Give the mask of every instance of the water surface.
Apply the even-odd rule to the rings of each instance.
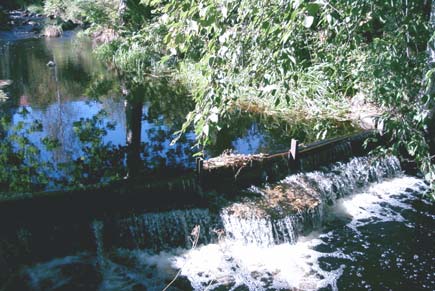
[[[180,84],[169,79],[150,80],[139,87],[132,86],[97,60],[90,41],[76,36],[75,32],[68,31],[60,38],[36,38],[33,33],[26,38],[13,32],[7,32],[8,38],[0,36],[0,79],[9,79],[14,82],[6,91],[11,99],[0,106],[1,115],[4,121],[2,130],[13,140],[16,133],[26,137],[25,147],[36,147],[33,151],[24,153],[26,162],[21,163],[21,168],[48,168],[44,171],[59,180],[45,186],[49,188],[73,187],[77,183],[86,184],[120,179],[134,172],[146,173],[157,170],[163,172],[167,169],[190,169],[194,167],[192,155],[200,150],[195,144],[195,136],[193,132],[186,133],[180,141],[173,145],[174,132],[180,129],[193,104],[186,89]],[[315,140],[317,132],[309,125],[287,125],[273,119],[236,111],[225,123],[211,145],[206,148],[206,157],[220,155],[225,149],[244,154],[287,151],[291,138],[296,138],[305,143]],[[332,136],[356,131],[351,125],[335,124],[326,136]],[[41,185],[25,189],[34,190],[44,185],[40,178],[34,177]],[[86,174],[76,178],[74,173],[84,171]],[[40,161],[40,165],[29,164],[29,160]],[[50,61],[57,65],[48,66]],[[50,165],[41,165],[49,161]]]
[[[283,181],[312,177],[312,186],[327,189],[329,197],[340,197],[330,206],[325,205],[321,215],[302,214],[301,223],[313,223],[312,219],[316,219],[314,230],[303,235],[298,234],[298,221],[293,219],[292,238],[288,243],[266,243],[275,230],[266,224],[275,222],[266,220],[262,222],[254,214],[244,221],[227,219],[228,215],[238,215],[223,211],[218,214],[223,223],[214,220],[212,212],[205,209],[180,210],[160,213],[147,213],[120,220],[96,220],[90,224],[89,235],[95,241],[93,250],[72,252],[67,255],[29,265],[22,269],[13,285],[28,290],[161,290],[179,273],[179,277],[169,290],[387,290],[433,290],[435,286],[435,264],[433,246],[435,208],[433,202],[423,195],[428,189],[427,184],[420,179],[402,174],[395,159],[387,159],[379,166],[370,166],[366,159],[355,159],[348,164],[336,165],[323,172],[316,172],[288,177]],[[190,233],[194,225],[200,225],[199,245],[192,244],[195,238]],[[238,232],[241,222],[249,239],[247,243],[234,234]],[[313,178],[322,176],[332,183],[329,188]],[[344,176],[350,182],[346,185],[339,184]],[[28,235],[27,242],[33,242],[32,235]],[[23,240],[26,241],[26,232],[22,231]],[[287,214],[295,219],[298,215]],[[126,243],[131,247],[120,247]]]

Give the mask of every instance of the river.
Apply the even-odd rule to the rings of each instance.
[[[142,207],[135,204],[135,213],[82,218],[30,217],[22,216],[19,221],[2,221],[0,235],[0,286],[5,290],[161,290],[179,275],[169,290],[435,290],[434,225],[435,205],[425,197],[427,186],[422,180],[403,172],[395,157],[387,157],[377,163],[367,158],[355,158],[345,163],[339,163],[317,171],[289,176],[277,184],[282,187],[303,187],[311,197],[318,197],[319,204],[308,211],[287,212],[279,207],[269,205],[268,194],[276,184],[268,184],[243,191],[243,198],[230,199],[214,194],[215,203],[209,207],[146,212],[137,211]],[[138,176],[178,174],[194,167],[195,135],[189,131],[176,145],[171,145],[174,132],[180,128],[193,103],[185,89],[165,79],[146,84],[125,94],[122,89],[125,84],[119,77],[96,59],[90,41],[76,36],[76,32],[66,32],[62,38],[42,39],[32,35],[5,32],[0,35],[0,79],[13,80],[12,85],[4,89],[10,98],[0,106],[2,150],[15,158],[3,162],[1,192],[11,192],[64,189],[122,180],[134,174]],[[288,150],[290,138],[297,137],[303,144],[315,140],[317,135],[303,125],[292,129],[268,118],[235,112],[207,150],[206,157],[215,156],[228,149],[245,154]],[[343,125],[330,130],[328,137],[356,131],[351,127]],[[194,228],[199,236],[191,235]]]

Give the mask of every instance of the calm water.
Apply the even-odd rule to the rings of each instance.
[[[53,188],[67,186],[74,187],[74,182],[62,180],[62,176],[73,175],[75,169],[83,170],[83,166],[77,165],[80,160],[87,166],[89,176],[102,175],[96,170],[103,168],[101,157],[94,153],[105,151],[113,170],[104,172],[112,178],[120,179],[135,166],[139,172],[154,169],[177,168],[193,168],[192,155],[200,149],[194,147],[194,133],[188,133],[175,145],[170,145],[176,130],[180,129],[187,113],[192,107],[192,102],[180,85],[167,80],[154,81],[139,88],[130,90],[128,97],[121,94],[122,81],[99,62],[92,53],[90,41],[76,39],[73,32],[67,32],[62,38],[48,39],[24,38],[20,35],[8,33],[0,34],[0,79],[10,79],[14,83],[6,89],[11,99],[0,106],[1,114],[6,123],[2,129],[11,137],[16,133],[28,137],[26,146],[35,146],[39,153],[26,153],[28,161],[32,159],[51,163],[45,171],[63,182],[47,185]],[[235,113],[217,136],[214,144],[207,148],[207,156],[216,156],[229,148],[241,154],[287,150],[291,137],[298,137],[303,143],[316,139],[316,134],[309,125],[303,126],[291,127],[244,113]],[[354,131],[352,127],[342,125],[329,131],[329,136]],[[57,141],[56,147],[46,148],[44,140]],[[46,66],[49,61],[55,61],[56,67]],[[133,160],[143,160],[136,164],[127,162]],[[74,181],[87,179],[78,176]],[[83,181],[84,185],[92,181]]]

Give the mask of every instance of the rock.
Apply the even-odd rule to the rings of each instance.
[[[0,80],[0,89],[11,85],[12,84],[12,80]]]
[[[172,285],[172,287],[173,287],[179,290],[192,290],[192,286],[188,278],[184,276],[179,276]]]
[[[58,37],[62,35],[63,31],[62,27],[55,25],[48,25],[50,26],[46,26],[44,29],[43,35],[47,37]]]

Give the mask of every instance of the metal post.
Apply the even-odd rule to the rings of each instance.
[[[203,159],[202,157],[198,157],[197,159],[196,157],[196,171],[198,182],[201,184],[202,179],[201,179],[203,168]]]
[[[298,141],[294,139],[291,140],[291,144],[288,154],[288,158],[289,160],[291,156],[294,159],[292,160],[296,160],[298,153],[297,154],[298,148]]]

